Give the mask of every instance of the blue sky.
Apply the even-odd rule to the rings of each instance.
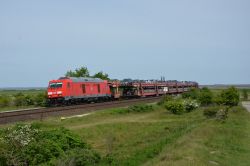
[[[0,87],[24,87],[47,86],[48,81],[62,76],[67,70],[77,68],[81,66],[87,66],[92,74],[101,70],[108,73],[111,78],[125,78],[156,79],[162,76],[172,80],[193,80],[203,84],[225,83],[229,84],[250,83],[250,8],[250,0],[145,0],[128,0],[124,1],[114,0],[82,0],[74,1],[52,0],[8,1],[0,0],[0,74],[1,78]]]

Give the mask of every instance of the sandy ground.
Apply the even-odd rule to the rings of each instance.
[[[245,101],[247,102],[242,102],[242,104],[250,113],[250,101]]]

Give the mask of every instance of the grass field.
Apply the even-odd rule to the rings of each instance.
[[[197,110],[193,112],[180,115],[173,115],[155,104],[155,110],[150,112],[142,113],[118,113],[123,109],[113,109],[91,114],[81,118],[72,118],[64,120],[57,118],[53,118],[40,122],[44,127],[49,128],[64,126],[79,135],[97,151],[104,157],[102,165],[108,165],[107,161],[112,161],[112,165],[233,165],[250,165],[250,113],[241,107],[235,107],[229,113],[229,117],[224,123],[211,119],[206,119],[203,115],[202,110]],[[110,158],[104,158],[108,155]]]
[[[167,147],[154,159],[148,162],[146,165],[228,165],[226,166],[233,165],[246,165],[244,166],[250,165],[250,160],[248,156],[250,155],[250,114],[243,109],[239,107],[236,108],[237,112],[230,112],[229,117],[224,124],[213,120],[208,120],[204,123],[176,141],[175,143]]]

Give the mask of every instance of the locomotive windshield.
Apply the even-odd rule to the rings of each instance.
[[[62,86],[62,82],[57,82],[59,83],[50,83],[49,88],[61,88]]]

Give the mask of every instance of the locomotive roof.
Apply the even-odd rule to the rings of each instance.
[[[68,79],[72,80],[72,82],[103,82],[103,80],[99,78],[95,78],[83,77],[62,77],[60,78],[59,79],[59,80]]]

